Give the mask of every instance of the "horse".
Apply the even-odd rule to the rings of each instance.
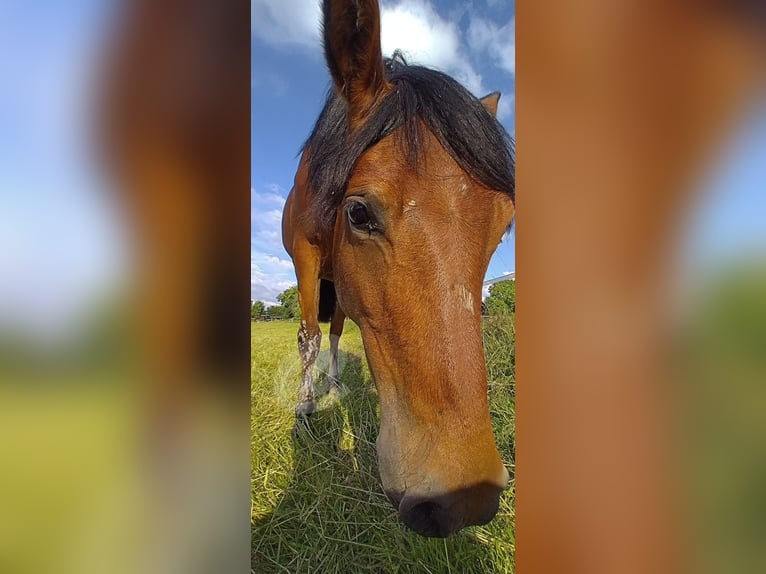
[[[511,139],[495,117],[500,94],[495,92],[479,100],[447,74],[407,63],[400,53],[384,59],[381,48],[379,1],[323,1],[323,47],[332,85],[320,116],[302,148],[294,183],[285,203],[282,224],[283,243],[295,266],[302,317],[297,335],[302,375],[295,411],[297,422],[306,421],[316,408],[313,368],[322,342],[319,321],[330,321],[330,392],[338,392],[338,346],[346,316],[360,327],[366,357],[381,401],[381,425],[376,445],[382,487],[406,526],[427,537],[445,537],[466,526],[486,524],[497,514],[500,494],[510,480],[495,443],[488,410],[486,368],[481,339],[481,288],[490,258],[513,221],[515,210],[514,153]]]

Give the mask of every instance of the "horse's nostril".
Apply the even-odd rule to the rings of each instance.
[[[445,537],[454,532],[460,528],[460,524],[442,505],[435,501],[426,499],[411,505],[407,504],[408,500],[403,500],[400,510],[400,515],[404,523],[413,530],[424,536],[435,537]]]

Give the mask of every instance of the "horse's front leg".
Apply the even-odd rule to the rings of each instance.
[[[330,362],[329,375],[330,383],[329,394],[337,396],[339,393],[339,384],[340,378],[338,364],[338,354],[339,340],[343,331],[345,318],[345,314],[337,303],[335,309],[332,319],[330,329]]]
[[[298,333],[298,349],[302,364],[302,375],[295,412],[297,419],[304,419],[312,414],[315,410],[314,385],[314,366],[319,353],[321,341],[321,332],[318,321],[319,295],[319,271],[320,257],[319,250],[313,246],[308,245],[304,248],[296,251],[294,259],[298,284],[299,300],[302,317]]]

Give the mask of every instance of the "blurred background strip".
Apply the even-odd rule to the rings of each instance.
[[[0,572],[180,572],[245,571],[249,570],[249,338],[248,307],[250,123],[249,3],[206,0],[10,1],[0,5],[0,270],[0,454]]]
[[[766,394],[766,319],[764,315],[766,258],[764,164],[764,44],[766,25],[761,3],[581,0],[577,2],[526,2],[517,5],[518,296],[517,447],[517,569],[519,573],[762,572],[766,567],[766,476]]]

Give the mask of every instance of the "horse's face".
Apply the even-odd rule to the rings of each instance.
[[[397,130],[368,148],[355,160],[336,216],[333,251],[333,276],[341,308],[361,327],[366,354],[379,393],[382,415],[378,446],[379,467],[384,488],[407,524],[424,535],[445,536],[467,525],[487,522],[496,514],[501,491],[509,478],[495,445],[489,415],[480,318],[482,281],[490,258],[513,216],[512,175],[468,177],[463,166],[479,173],[490,157],[493,175],[512,169],[510,155],[497,154],[507,144],[481,106],[443,78],[433,77],[420,102],[406,101],[407,83],[389,84],[380,46],[380,20],[377,0],[324,0],[324,51],[337,93],[347,104],[347,120],[352,139],[366,130],[388,103],[403,111],[408,104],[412,121],[425,122],[424,114],[450,125],[437,136],[422,124],[406,124],[401,129],[424,127],[415,139],[420,156],[416,167],[406,159]],[[498,95],[485,97],[484,106],[494,113]],[[463,168],[453,158],[456,144],[461,144]],[[460,122],[444,122],[463,111]],[[491,190],[478,182],[497,182]],[[452,156],[442,145],[452,145]]]
[[[488,411],[486,373],[480,327],[482,281],[490,258],[514,213],[510,196],[483,188],[472,181],[431,136],[426,159],[419,171],[410,168],[389,136],[362,156],[354,169],[336,221],[333,265],[336,288],[342,309],[361,327],[366,355],[380,395],[382,417],[378,445],[379,467],[384,488],[409,525],[424,534],[445,535],[466,525],[487,522],[496,514],[499,495],[509,479],[495,445]]]

